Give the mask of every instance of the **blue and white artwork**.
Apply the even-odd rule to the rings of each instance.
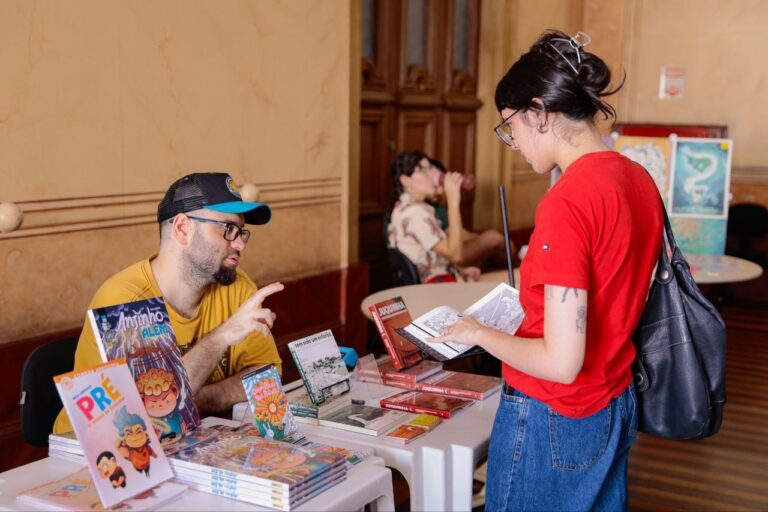
[[[720,255],[724,254],[726,238],[727,219],[713,218],[671,217],[670,221],[674,236],[678,246],[684,254],[709,254]]]
[[[727,218],[732,146],[732,141],[727,139],[677,138],[673,148],[671,187],[670,194],[671,214],[681,216],[693,216],[701,218]]]

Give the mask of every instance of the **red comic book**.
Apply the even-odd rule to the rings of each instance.
[[[377,327],[378,332],[390,357],[392,365],[397,371],[413,366],[423,359],[420,349],[396,331],[395,329],[406,327],[411,323],[412,319],[402,298],[397,297],[374,304],[368,308]]]

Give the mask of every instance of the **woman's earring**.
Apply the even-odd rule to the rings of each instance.
[[[541,123],[537,125],[537,131],[542,134],[546,132],[546,128],[545,124]]]

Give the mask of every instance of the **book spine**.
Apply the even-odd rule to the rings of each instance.
[[[414,391],[418,391],[417,386],[416,388],[416,383],[412,383],[404,381],[399,381],[391,380],[384,378],[386,379],[382,379],[382,383],[385,385],[402,389]]]
[[[384,408],[415,413],[426,413],[438,416],[447,419],[451,418],[451,411],[436,409],[428,407],[410,404],[406,404],[395,402],[390,402],[385,399],[380,402],[381,407]]]
[[[484,393],[482,392],[463,389],[459,389],[433,384],[417,383],[414,388],[419,391],[453,396],[475,400],[484,400]]]
[[[382,320],[374,304],[369,306],[369,310],[376,326],[383,343],[390,357],[392,365],[398,370],[402,370],[405,366],[399,354],[395,348],[392,341],[387,333]]]
[[[401,374],[395,372],[381,371],[380,375],[382,379],[385,383],[390,382],[400,382],[412,384],[417,382],[415,375]]]
[[[88,319],[89,319],[96,343],[102,362],[107,362],[108,360],[101,333],[98,327],[95,310],[89,309],[87,312]]]
[[[289,351],[294,361],[295,365],[299,372],[301,378],[304,383],[306,389],[309,397],[312,402],[316,402],[316,398],[310,387],[307,383],[307,378],[301,363],[298,355],[291,345],[289,343]]]

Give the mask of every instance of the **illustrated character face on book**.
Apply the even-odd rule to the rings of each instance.
[[[143,402],[157,434],[162,443],[170,442],[178,436],[183,435],[187,430],[186,424],[179,412],[178,408],[181,396],[176,378],[172,372],[156,368],[151,369],[139,375],[136,384]]]
[[[126,488],[126,478],[123,470],[117,463],[114,453],[109,451],[105,451],[97,456],[97,465],[100,475],[104,478],[108,478],[113,488]]]
[[[147,427],[143,419],[137,414],[128,413],[126,406],[123,406],[114,417],[113,422],[118,432],[118,438],[115,443],[115,445],[120,455],[129,461],[137,472],[143,472],[149,478],[150,458],[157,458],[157,455],[150,445],[150,439],[146,431]]]

